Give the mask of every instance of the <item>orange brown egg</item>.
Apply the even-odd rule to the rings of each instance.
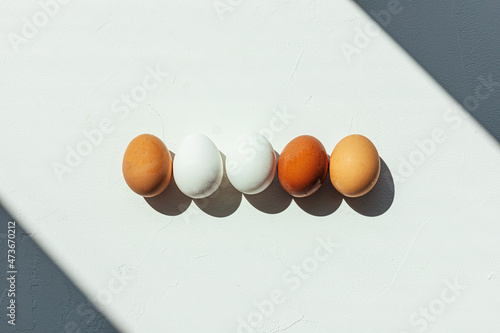
[[[322,185],[327,175],[328,169],[328,156],[322,143],[313,136],[305,135],[295,138],[286,145],[281,154],[278,161],[278,178],[281,185],[288,193],[295,197],[306,197],[316,192]]]
[[[370,191],[375,185],[378,179],[380,172],[380,160],[378,152],[375,146],[369,139],[362,135],[354,134],[343,138],[335,147],[330,157],[330,176],[333,186],[342,194],[347,197],[358,197],[363,195]]]
[[[123,159],[122,169],[123,175],[128,186],[136,193],[145,197],[153,197],[163,192],[170,182],[172,175],[172,159],[170,153],[165,145],[160,139],[153,135],[147,134],[143,134],[138,136],[131,141],[126,149]]]

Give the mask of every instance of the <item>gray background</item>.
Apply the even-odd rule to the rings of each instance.
[[[494,82],[499,82],[498,92],[500,88],[500,2],[494,0],[476,1],[467,0],[449,1],[432,1],[400,0],[401,12],[391,16],[390,22],[382,26],[398,44],[402,46],[429,74],[461,104],[473,115],[475,119],[500,142],[500,95],[491,93],[491,98],[483,99],[475,110],[463,103],[466,98],[475,94],[474,90],[480,82],[477,78],[491,76]],[[356,3],[374,18],[382,10],[386,10],[392,1],[357,0]]]
[[[16,224],[16,262],[17,270],[16,293],[16,327],[7,324],[7,304],[8,300],[6,291],[8,287],[6,278],[2,278],[0,284],[1,296],[1,315],[0,332],[75,333],[82,332],[117,332],[109,322],[98,312],[75,286],[33,241],[17,222]],[[1,223],[0,238],[0,266],[5,275],[7,269],[7,221],[14,221],[0,205],[0,219]]]
[[[429,1],[401,0],[400,5],[403,9],[397,15],[391,15],[390,23],[387,19],[382,26],[397,42],[462,105],[468,96],[472,96],[481,76],[486,78],[490,76],[494,82],[500,82],[500,2],[491,0],[481,1]],[[0,283],[2,316],[0,331],[6,332],[115,332],[116,330],[90,303],[20,227],[23,221],[18,221],[17,230],[17,264],[18,268],[17,295],[17,327],[6,326],[6,279],[1,279]],[[500,142],[500,95],[492,95],[489,99],[481,100],[477,107],[463,106]],[[7,222],[12,219],[0,206],[0,267],[7,267],[7,245],[6,238]],[[357,3],[372,16],[389,7],[393,1],[358,0]]]

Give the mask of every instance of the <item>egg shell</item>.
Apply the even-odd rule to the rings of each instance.
[[[136,193],[145,197],[151,197],[160,194],[168,185],[171,179],[172,173],[172,161],[171,156],[167,148],[163,142],[155,136],[150,134],[142,134],[133,139],[127,147],[123,158],[122,169],[123,175],[128,186]]]
[[[180,145],[175,155],[173,165],[173,169],[175,181],[179,189],[187,196],[196,199],[204,198],[214,193],[220,185],[223,177],[223,165],[220,153],[215,144],[206,136],[202,134],[197,133],[187,136]]]
[[[264,136],[259,133],[253,132],[249,132],[238,137],[232,150],[227,154],[226,161],[226,172],[229,180],[234,187],[242,193],[251,195],[259,193],[266,189],[273,181],[276,171],[276,156],[273,148],[269,141]]]
[[[369,139],[362,135],[354,134],[344,138],[337,144],[332,153],[330,159],[330,176],[333,186],[343,195],[349,197],[359,197],[369,192],[375,185],[378,179],[380,172],[380,160],[378,152],[375,146]]]
[[[278,177],[281,185],[288,193],[295,197],[306,197],[316,192],[322,185],[325,180],[328,170],[328,156],[322,143],[314,137],[309,135],[304,135],[295,138],[286,145],[281,154],[278,161]]]

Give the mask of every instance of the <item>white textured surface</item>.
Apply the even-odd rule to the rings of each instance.
[[[414,332],[424,328],[437,332],[499,332],[497,316],[500,303],[499,145],[388,37],[380,32],[348,62],[341,50],[342,43],[354,44],[357,28],[364,29],[370,19],[350,1],[242,1],[221,20],[211,1],[102,1],[70,2],[15,53],[7,38],[0,39],[0,157],[0,200],[97,306],[124,332],[237,332],[238,318],[247,319],[256,308],[253,303],[271,299],[272,290],[279,289],[285,299],[255,328],[255,332]],[[162,214],[128,189],[121,175],[121,159],[128,142],[139,133],[152,133],[163,139],[173,153],[184,136],[196,131],[208,135],[224,154],[242,131],[265,129],[272,134],[271,142],[278,153],[295,135],[310,134],[321,140],[329,152],[346,134],[361,133],[372,139],[390,170],[395,184],[395,198],[387,212],[371,218],[351,209],[360,203],[343,201],[338,210],[329,186],[323,192],[322,200],[296,202],[281,196],[260,211],[243,196],[237,209],[230,205],[240,198],[234,195],[227,201],[182,202]],[[66,145],[74,149],[86,138],[82,132],[105,126],[109,118],[112,128],[86,158],[59,180],[53,170],[53,162],[65,163]],[[148,92],[145,100],[127,111],[119,100],[122,94],[130,94],[156,67],[171,74],[156,88]],[[0,23],[2,31],[20,33],[23,16],[31,17],[39,8],[36,0],[8,5]],[[319,244],[318,237],[339,243],[337,247],[307,278],[291,278],[293,265],[311,264]],[[445,136],[412,172],[402,169],[401,159],[416,158],[418,143],[432,138]],[[419,309],[443,304],[442,312],[425,320]],[[466,287],[454,297],[447,284],[456,282]],[[130,278],[117,283],[119,272]]]

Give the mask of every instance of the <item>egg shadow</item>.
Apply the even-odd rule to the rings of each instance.
[[[190,206],[192,199],[183,194],[178,187],[175,181],[175,177],[176,176],[172,175],[171,181],[165,190],[160,194],[154,197],[144,198],[149,205],[154,209],[160,213],[165,215],[172,216],[176,216],[182,214]],[[173,160],[175,158],[175,154],[170,151]]]
[[[307,197],[299,198],[294,198],[297,205],[304,211],[309,214],[316,216],[322,217],[327,216],[335,212],[340,206],[342,202],[343,196],[335,189],[330,180],[330,175],[328,170],[325,180],[323,184],[318,191],[311,195]]]
[[[394,201],[395,189],[394,181],[390,170],[384,160],[380,157],[381,167],[379,178],[376,184],[372,190],[363,196],[356,198],[351,198],[345,197],[344,199],[351,208],[360,214],[371,217],[379,216],[388,211]]]
[[[194,203],[203,211],[209,215],[220,218],[229,216],[236,211],[241,203],[242,195],[230,182],[227,176],[225,164],[226,156],[220,152],[223,163],[223,179],[218,189],[211,195],[205,198],[199,199],[193,199]]]
[[[246,200],[254,207],[260,211],[269,214],[277,214],[286,210],[289,206],[292,200],[292,196],[284,190],[279,182],[276,169],[275,175],[273,180],[271,184],[263,191],[257,194],[251,195],[245,195]],[[278,161],[280,155],[275,151],[276,159]]]

